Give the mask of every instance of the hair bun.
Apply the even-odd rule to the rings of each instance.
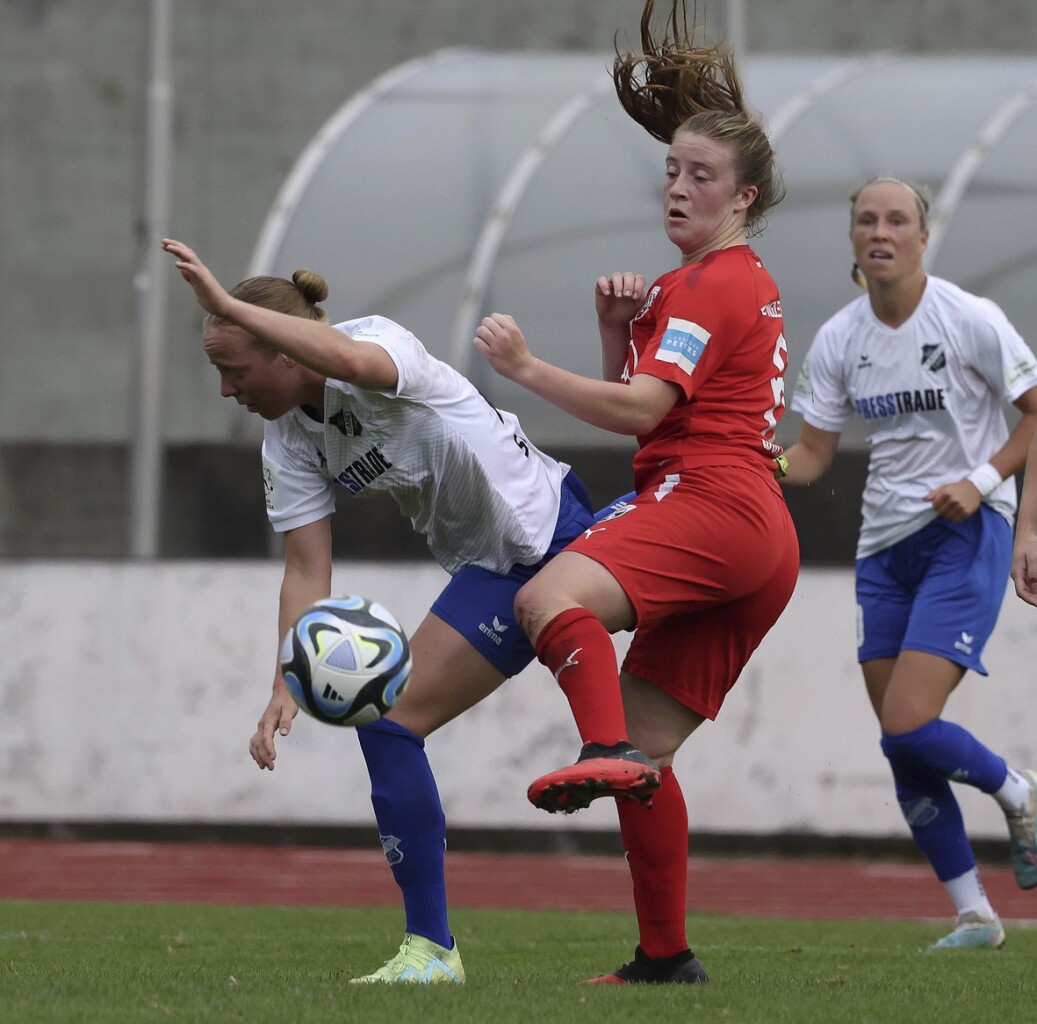
[[[292,281],[309,304],[315,304],[326,300],[329,294],[329,287],[325,279],[317,273],[304,268],[294,270]]]

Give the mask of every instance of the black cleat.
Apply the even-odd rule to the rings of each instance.
[[[639,945],[635,951],[634,960],[622,966],[612,973],[589,979],[584,983],[591,984],[707,984],[710,978],[693,951],[687,950],[669,957],[659,958],[649,957]]]

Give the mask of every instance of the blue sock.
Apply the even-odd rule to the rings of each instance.
[[[945,779],[928,771],[909,758],[887,748],[887,739],[894,738],[883,736],[882,746],[892,768],[897,798],[916,843],[930,863],[941,882],[949,881],[975,869],[976,861],[965,831],[960,809],[948,783]]]
[[[1007,763],[959,725],[937,718],[908,733],[883,736],[882,746],[888,757],[891,751],[908,758],[944,779],[969,785],[989,794],[995,792],[1004,784],[1007,773]]]
[[[384,852],[403,897],[407,932],[421,935],[448,949],[453,945],[447,912],[445,869],[446,822],[437,788],[421,737],[390,720],[380,719],[357,730],[371,781],[371,798]]]

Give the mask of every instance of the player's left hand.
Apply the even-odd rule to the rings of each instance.
[[[522,333],[514,319],[510,315],[494,313],[484,318],[476,332],[473,344],[487,359],[495,371],[510,380],[519,381],[523,374],[535,361]]]
[[[200,305],[209,313],[218,316],[227,316],[232,299],[208,268],[190,247],[174,239],[164,238],[162,242],[162,248],[176,258],[175,265],[183,278],[192,288]]]
[[[982,501],[982,497],[978,489],[968,480],[962,480],[957,482],[941,485],[926,495],[925,500],[929,501],[938,515],[952,522],[962,522],[977,511]]]

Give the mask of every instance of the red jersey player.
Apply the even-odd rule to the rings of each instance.
[[[680,0],[674,0],[667,37],[657,44],[648,24],[654,3],[648,1],[642,21],[643,54],[618,56],[613,71],[619,97],[630,116],[668,144],[663,201],[666,234],[681,252],[681,267],[662,276],[646,294],[644,277],[628,272],[599,278],[595,291],[605,379],[583,378],[534,357],[512,317],[495,314],[483,320],[474,342],[498,372],[581,419],[614,432],[636,435],[635,498],[589,528],[518,592],[516,615],[569,701],[584,746],[577,763],[533,781],[528,792],[533,804],[551,812],[578,810],[599,796],[616,796],[621,831],[632,876],[640,940],[633,960],[595,983],[698,983],[708,980],[686,937],[687,808],[671,764],[678,748],[704,720],[714,718],[750,656],[784,609],[795,586],[800,559],[794,527],[775,477],[785,465],[773,432],[783,410],[786,357],[778,289],[745,239],[783,194],[763,125],[744,107],[741,85],[729,54],[714,47],[694,47],[680,30]],[[635,630],[621,673],[617,668],[610,632]]]

